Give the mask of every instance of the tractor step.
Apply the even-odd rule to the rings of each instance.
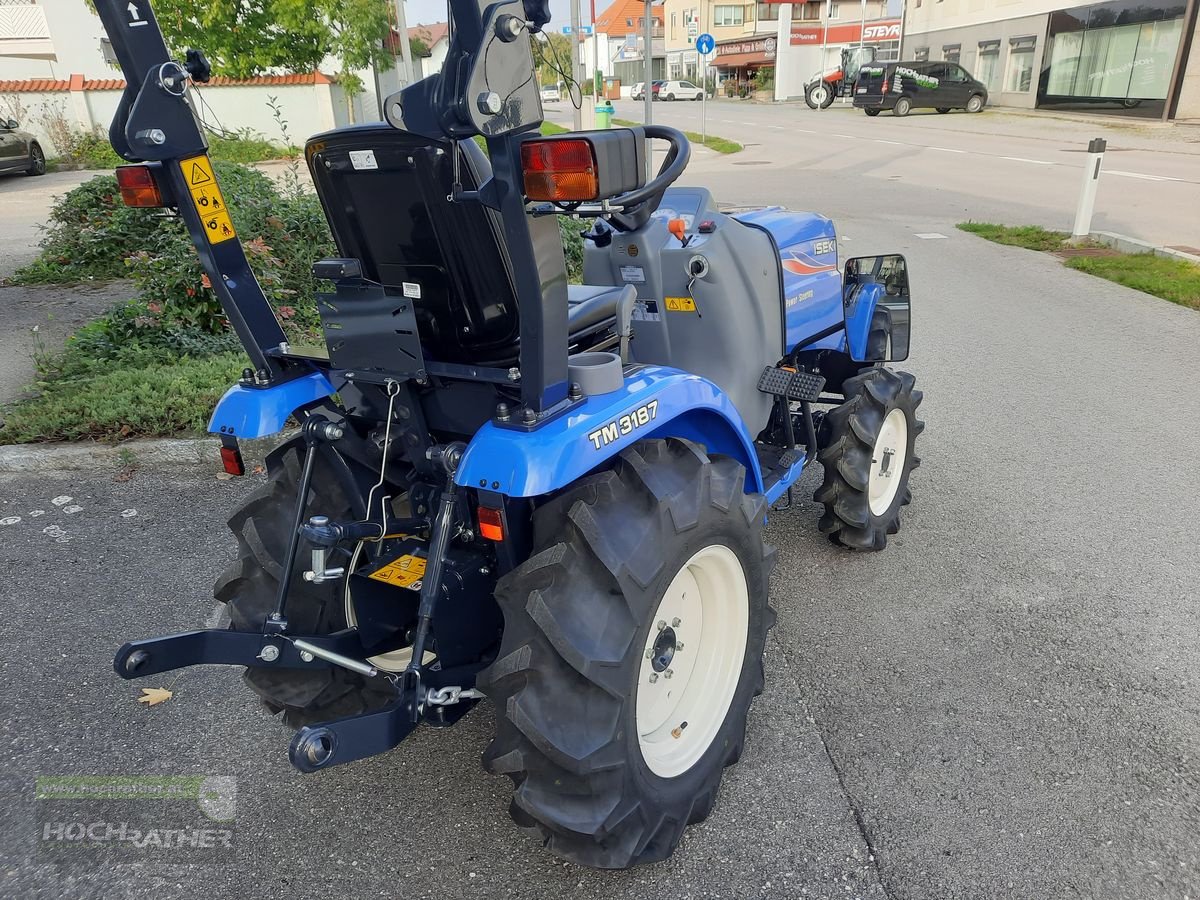
[[[825,385],[825,377],[811,373],[776,367],[766,367],[760,377],[757,388],[762,392],[794,401],[814,401],[818,399]]]

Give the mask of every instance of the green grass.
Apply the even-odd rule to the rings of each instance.
[[[956,225],[959,229],[998,243],[1041,251],[1052,251],[1061,249],[1069,237],[1067,233],[1047,230],[1038,226],[1010,226],[988,223],[967,222]]]
[[[1182,260],[1159,257],[1152,253],[1140,254],[1117,253],[1112,255],[1068,257],[1064,262],[1067,267],[1103,278],[1175,303],[1200,310],[1200,266]],[[1007,226],[996,224],[968,222],[957,224],[959,229],[998,243],[1039,251],[1052,252],[1067,249],[1068,233],[1047,230],[1037,226]]]
[[[100,366],[87,376],[48,381],[38,385],[41,394],[6,408],[3,414],[4,424],[0,431],[0,444],[85,440],[115,441],[128,438],[204,433],[211,410],[224,392],[236,381],[247,361],[241,353],[228,353],[201,358],[184,358],[143,366],[114,362],[103,371]]]
[[[722,154],[730,154],[739,152],[745,148],[739,143],[720,137],[709,135],[703,140],[700,132],[683,132],[691,143],[704,146]],[[615,118],[612,124],[627,127],[639,126],[643,124],[635,121]]]
[[[1065,260],[1068,267],[1094,275],[1193,309],[1200,309],[1200,267],[1182,260],[1158,257],[1153,254],[1122,254],[1117,256],[1075,257]]]

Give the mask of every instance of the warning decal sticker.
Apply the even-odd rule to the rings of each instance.
[[[696,312],[696,305],[694,299],[690,297],[665,297],[665,305],[667,310],[673,312]]]
[[[401,587],[416,591],[420,591],[427,563],[426,559],[412,555],[405,555],[370,574],[370,578]]]
[[[201,218],[209,243],[216,244],[237,236],[212,170],[212,164],[206,155],[180,160],[181,171],[186,180],[193,204]]]

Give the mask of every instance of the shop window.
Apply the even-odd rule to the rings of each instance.
[[[899,52],[901,43],[897,40],[878,42],[874,44],[877,52],[876,60],[881,62],[896,61],[900,59]]]
[[[944,45],[942,49],[942,57],[943,61],[959,63],[961,54],[961,44],[954,44],[952,45]]]
[[[731,5],[718,5],[713,8],[713,27],[732,26],[742,25],[744,22],[744,7]]]
[[[757,21],[777,21],[779,17],[779,4],[773,3],[757,3]]]
[[[988,41],[979,43],[978,60],[974,76],[985,85],[991,93],[998,90],[1000,41]]]
[[[1036,39],[1032,37],[1010,39],[1009,53],[1005,72],[1004,87],[1005,92],[1028,92],[1031,87],[1034,62],[1034,52],[1036,44]]]
[[[920,47],[915,49],[913,57],[915,61],[927,61],[929,57],[929,47]]]
[[[820,20],[822,13],[822,9],[823,3],[818,0],[815,2],[794,3],[792,6],[792,20],[798,20],[815,21]]]

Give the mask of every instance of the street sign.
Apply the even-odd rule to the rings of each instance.
[[[706,33],[700,35],[696,41],[696,48],[698,52],[704,55],[710,54],[715,48],[715,40],[711,34]]]
[[[576,29],[578,33],[585,35],[591,35],[593,32],[593,25],[581,25]],[[570,35],[574,29],[569,25],[561,27],[561,33],[565,35]]]

